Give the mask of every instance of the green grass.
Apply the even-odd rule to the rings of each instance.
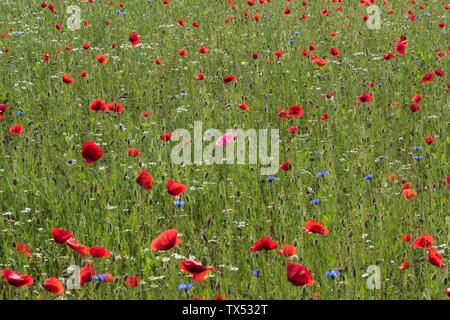
[[[171,0],[168,7],[159,0],[124,1],[124,7],[97,0],[95,4],[54,1],[57,18],[37,0],[19,0],[0,3],[0,32],[8,35],[0,40],[0,49],[8,48],[9,52],[0,54],[0,104],[7,101],[8,109],[0,123],[3,132],[0,141],[0,214],[11,212],[0,219],[0,267],[31,275],[35,284],[17,289],[0,279],[0,296],[5,299],[191,299],[195,296],[210,299],[219,293],[230,299],[312,299],[313,292],[320,292],[320,299],[444,299],[448,281],[448,192],[445,181],[448,174],[448,55],[448,13],[440,2],[416,1],[424,10],[403,1],[391,0],[396,12],[391,15],[380,0],[382,29],[369,31],[362,17],[368,13],[358,2],[345,0],[340,4],[312,0],[308,11],[300,1],[274,1],[247,9],[252,18],[260,8],[260,22],[244,18],[245,1],[235,1],[236,11],[225,1]],[[229,128],[280,129],[280,163],[291,161],[292,171],[278,171],[276,181],[263,183],[259,165],[174,165],[169,157],[176,142],[160,141],[160,134],[184,128],[192,132],[193,121],[202,121],[204,130],[215,127],[225,133]],[[90,259],[97,273],[111,273],[118,278],[108,284],[95,281],[57,297],[43,290],[43,282],[50,277],[67,277],[64,271],[71,265],[83,266]],[[50,228],[68,229],[84,246],[103,246],[112,252],[111,259],[83,258],[52,240]],[[210,264],[216,268],[204,282],[196,282],[188,293],[178,290],[178,284],[192,281],[178,266],[180,260],[174,253]],[[399,237],[410,233],[414,239],[425,233],[432,235],[447,267],[439,268],[428,262],[427,251],[412,248]],[[284,258],[275,251],[250,252],[251,246],[264,235],[281,244],[296,244],[297,256]],[[297,288],[286,279],[286,262],[300,263],[310,270],[316,285]],[[149,251],[151,240],[170,227],[179,230],[181,245],[164,253]],[[74,3],[80,7],[82,20],[90,24],[77,31],[66,30],[66,8]],[[166,179],[173,179],[189,186],[181,198],[187,204],[178,209],[166,190]],[[88,166],[80,153],[85,141],[94,141],[104,149],[102,158]],[[123,104],[123,113],[95,112],[88,108],[94,98]],[[371,264],[381,269],[381,289],[369,290],[364,275]],[[381,55],[393,50],[401,34],[407,35],[406,54],[386,61]],[[306,49],[313,40],[317,54],[330,64],[320,68],[298,52]],[[329,235],[302,233],[306,220],[324,221]],[[278,108],[286,108],[296,104],[304,108],[303,117],[278,119]],[[148,192],[135,182],[140,170],[145,169],[152,175],[154,188]],[[403,198],[401,179],[412,182],[418,197],[408,200]],[[445,76],[421,85],[421,77],[439,67]],[[20,241],[31,246],[32,259],[18,252],[14,246]],[[127,287],[124,283],[131,274],[142,278],[138,288]],[[420,111],[409,111],[412,96],[421,93]],[[140,45],[131,47],[127,36],[133,31],[140,35]],[[342,275],[334,280],[325,276],[325,271],[340,268]],[[355,103],[364,91],[374,96],[370,103]],[[12,135],[8,129],[17,123],[24,126],[22,135]],[[201,28],[189,30],[178,25],[180,17],[188,27],[196,20]],[[224,85],[221,78],[234,73],[238,81]],[[61,74],[70,74],[76,81],[68,85],[61,81]],[[405,18],[406,9],[423,19],[414,22]],[[142,152],[137,158],[129,157],[126,148],[136,148]],[[96,55],[108,53],[105,67],[96,61]],[[411,268],[399,271],[401,262],[410,259]],[[432,145],[425,144],[425,135],[437,138]],[[298,124],[299,132],[293,136],[287,129]],[[327,170],[331,174],[320,179],[315,172]],[[332,46],[341,52],[334,59],[329,52]],[[244,100],[251,108],[247,111],[237,108]],[[387,183],[388,175],[397,174],[396,183]],[[325,100],[326,91],[337,93],[333,99]],[[200,45],[210,50],[204,55],[197,52]],[[283,58],[274,58],[273,51],[282,50]],[[204,81],[194,81],[200,72],[205,73]],[[287,5],[292,10],[289,16],[281,14]],[[179,56],[178,49],[187,49],[187,57]],[[259,278],[251,274],[254,269],[261,269]],[[327,6],[330,17],[319,14]],[[324,112],[329,114],[327,121],[319,121]],[[309,203],[315,198],[322,199],[319,205]],[[339,33],[335,40],[329,34],[330,30]],[[91,49],[83,50],[82,43],[90,43]],[[437,58],[438,50],[445,52],[446,57]],[[51,55],[48,63],[42,59],[45,53]],[[63,30],[57,31],[54,24],[61,23]],[[425,156],[419,163],[413,155]],[[65,44],[73,47],[72,52],[64,49]],[[332,10],[341,5],[343,13]],[[86,69],[86,78],[77,75]],[[305,12],[311,19],[300,19]],[[250,54],[260,53],[255,61]],[[68,159],[77,160],[69,167]],[[373,180],[363,179],[373,173]],[[158,57],[163,65],[154,64]],[[126,131],[116,128],[121,123]]]

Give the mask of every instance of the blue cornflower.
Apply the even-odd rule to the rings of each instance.
[[[180,95],[181,96],[183,97],[187,95],[187,93],[185,92],[181,92]]]
[[[294,31],[295,36],[296,35],[299,35],[300,33],[296,31]]]
[[[179,290],[188,290],[192,288],[193,287],[193,283],[181,283],[178,287]]]
[[[419,16],[418,19],[419,20],[421,20],[423,18]]]
[[[19,111],[18,110],[17,115],[21,115],[20,116],[24,114],[24,112],[23,111]]]
[[[193,28],[189,27],[184,28],[187,30],[191,30]]]
[[[269,181],[270,182],[275,180],[277,178],[273,177],[268,177],[267,176],[266,181]]]
[[[251,90],[252,88],[252,83],[248,83],[248,84],[250,88]]]
[[[325,153],[321,151],[316,151],[315,154],[318,155],[322,155]]]
[[[364,176],[364,180],[369,180],[373,178],[373,174],[371,174],[365,177]]]
[[[379,83],[376,85],[381,86],[382,86],[382,83]]]
[[[423,148],[420,146],[413,146],[413,149],[416,150],[420,150]]]
[[[414,156],[414,158],[413,156],[414,160],[417,160],[418,161],[423,159],[423,156]]]
[[[147,0],[148,3],[149,1],[149,3],[153,1],[151,0]]]
[[[122,15],[126,15],[127,13],[126,12],[122,12]]]
[[[54,15],[54,18],[59,18],[59,16],[58,15]]]
[[[320,203],[320,199],[313,199],[312,201],[311,199],[311,204],[319,204]]]
[[[253,275],[254,275],[258,277],[260,273],[261,270],[260,269],[257,269],[253,270]]]
[[[117,12],[118,14],[122,12],[120,10],[116,10],[116,14]]]
[[[20,32],[15,32],[15,33],[18,37],[20,34]]]
[[[34,23],[39,23],[39,20],[35,20]]]
[[[104,280],[108,278],[108,275],[106,274],[102,274],[98,275],[92,275],[92,279],[95,280],[100,280],[100,281]]]
[[[321,172],[317,172],[317,176],[320,176],[318,177],[323,176],[329,175],[329,172],[327,171],[323,171]]]
[[[326,272],[326,277],[331,277],[333,279],[337,277],[338,275],[339,277],[340,272],[336,270],[332,269],[334,270],[329,271],[331,272],[327,271]]]
[[[294,43],[294,40],[292,40],[288,41],[292,44]]]
[[[184,206],[185,204],[185,202],[181,200],[175,200],[173,203],[174,205],[180,207],[180,206]]]
[[[424,13],[424,15],[430,17],[432,15],[429,13]]]

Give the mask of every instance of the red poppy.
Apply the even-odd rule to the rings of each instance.
[[[410,108],[413,113],[414,112],[418,111],[419,110],[419,106],[413,103],[410,105]]]
[[[106,258],[111,256],[111,252],[102,247],[90,247],[88,250],[89,254],[95,258],[99,258],[104,257]]]
[[[131,33],[130,33],[129,37],[129,41],[130,41],[132,45],[136,45],[139,44],[140,40],[139,35],[137,33],[133,32]]]
[[[22,134],[23,130],[23,126],[21,125],[15,125],[11,127],[10,126],[9,131],[13,134]]]
[[[135,157],[138,156],[140,153],[141,152],[136,149],[128,148],[128,151],[127,149],[129,156],[131,156]]]
[[[185,49],[182,49],[178,50],[178,53],[182,56],[186,56],[187,55],[187,51]]]
[[[411,100],[413,102],[418,103],[422,101],[422,96],[421,98],[420,94],[416,94]]]
[[[25,245],[21,242],[19,242],[16,244],[16,248],[19,252],[24,254],[28,256],[28,257],[32,257],[32,255],[28,252],[30,248],[29,245]]]
[[[199,50],[199,52],[203,54],[207,54],[208,51],[207,48],[203,47],[201,47],[197,50]]]
[[[409,268],[410,267],[410,263],[409,260],[407,260],[403,262],[399,268],[401,270],[405,270]]]
[[[436,69],[435,68],[434,73],[440,77],[443,77],[444,76],[444,72],[440,69]]]
[[[171,197],[175,197],[180,195],[187,190],[187,187],[184,185],[180,183],[170,179],[168,179],[167,184],[167,190],[170,195],[171,193]]]
[[[33,279],[31,276],[22,274],[12,271],[8,269],[3,269],[2,272],[3,277],[6,282],[15,287],[19,287],[26,286],[33,284]]]
[[[278,119],[285,118],[289,116],[289,115],[288,111],[287,113],[285,109],[281,108],[278,109],[279,114],[277,116]]]
[[[73,237],[73,234],[68,231],[62,229],[54,228],[52,229],[51,230],[52,236],[54,240],[54,242],[61,244],[63,244],[69,239]]]
[[[448,299],[449,297],[450,299],[450,288],[446,288],[445,291]],[[449,8],[448,10],[450,10]],[[450,9],[450,6],[449,7]]]
[[[146,170],[142,170],[137,178],[136,182],[144,188],[144,189],[148,190],[153,188],[152,185],[152,177]]]
[[[204,281],[205,277],[208,273],[208,272],[216,270],[215,269],[215,268],[211,266],[203,267],[201,263],[202,262],[191,260],[193,259],[187,259],[189,260],[184,260],[180,262],[179,266],[184,272],[188,273],[193,276],[193,281],[198,282]]]
[[[107,61],[107,60],[105,56],[101,54],[98,54],[96,57],[97,61],[103,64],[104,65],[106,65]]]
[[[406,242],[409,242],[412,238],[410,234],[409,234],[402,236],[401,239],[402,240]]]
[[[93,101],[92,101],[89,108],[91,109],[89,110],[98,111],[98,110],[105,111],[107,108],[107,104],[102,100],[95,100]]]
[[[65,48],[65,49],[70,51],[70,50],[74,49],[70,46],[66,45]]]
[[[244,110],[248,110],[249,108],[249,106],[244,102],[238,105],[240,109]]]
[[[329,230],[323,226],[323,222],[317,223],[313,218],[312,220],[305,222],[305,228],[307,228],[303,230],[302,233],[309,232],[321,234],[326,236],[329,232]]]
[[[390,60],[390,59],[394,58],[394,54],[391,52],[386,53],[388,54],[383,54],[383,58],[386,60]]]
[[[159,65],[163,64],[162,63],[162,61],[158,58],[157,58],[155,63]]]
[[[196,80],[197,81],[205,79],[204,78],[204,73],[201,73],[197,75]]]
[[[329,116],[328,113],[324,113],[326,114],[323,114],[320,120],[322,121],[328,119]]]
[[[222,79],[224,84],[229,83],[227,82],[232,82],[236,81],[236,77],[234,75],[230,75],[230,76],[225,77]]]
[[[163,232],[156,238],[152,240],[150,249],[153,251],[163,251],[178,247],[178,246],[181,242],[181,241],[178,237],[178,233],[177,229],[170,229]]]
[[[303,114],[303,108],[299,106],[295,105],[294,105],[289,108],[288,113],[290,117],[301,117]]]
[[[406,45],[404,41],[400,41],[396,44],[395,48],[395,52],[399,55],[404,55],[406,47]]]
[[[56,24],[55,26],[57,30],[61,31],[62,29],[62,28],[61,24]]]
[[[437,139],[427,136],[425,138],[426,143],[430,145]]]
[[[286,162],[284,163],[279,167],[283,170],[286,171],[291,170],[292,167],[290,162]]]
[[[436,266],[441,267],[445,267],[445,265],[442,261],[442,256],[438,253],[436,249],[430,247],[429,249],[428,247],[428,259],[430,263]]]
[[[328,16],[330,15],[326,7],[325,10],[324,8],[321,12],[321,15]]]
[[[84,49],[86,50],[90,48],[90,45],[86,43],[84,43],[83,46]]]
[[[335,93],[327,91],[326,94],[326,99],[331,99],[334,95],[335,97]]]
[[[82,156],[85,160],[87,164],[89,164],[96,161],[100,159],[102,155],[102,151],[101,147],[97,145],[93,142],[91,141],[87,141],[82,148]]]
[[[161,140],[166,141],[170,141],[172,137],[172,133],[165,133],[161,135],[160,138]]]
[[[193,23],[192,21],[192,26],[196,27],[194,28],[199,28],[199,24],[195,21]]]
[[[287,6],[284,10],[283,15],[289,15],[291,11],[290,10]]]
[[[123,106],[121,104],[117,103],[109,103],[107,107],[109,111],[112,111],[117,113],[121,113],[123,110]]]
[[[358,98],[356,102],[359,103],[366,102],[370,102],[372,98],[372,96],[368,93],[364,92],[363,95],[362,95]]]
[[[431,246],[434,242],[434,238],[431,235],[427,234],[421,234],[421,236],[412,242],[411,247],[417,248],[426,249]]]
[[[140,278],[136,276],[129,276],[125,283],[126,285],[135,288],[133,287],[137,287],[140,281]]]
[[[332,47],[330,50],[330,54],[331,52],[332,56],[336,56],[335,57],[340,55],[339,51],[336,49]]]
[[[432,73],[428,73],[424,75],[421,81],[422,84],[432,81],[434,79],[434,75]]]
[[[264,249],[267,250],[273,250],[277,248],[278,247],[278,243],[275,242],[270,239],[263,236],[260,241],[255,242],[254,246],[251,249],[251,251],[259,251]]]
[[[257,59],[259,54],[257,53],[252,53],[252,57],[253,59]]]
[[[402,185],[402,190],[408,189],[412,188],[412,184],[411,182],[407,182]]]
[[[279,253],[284,256],[291,256],[296,254],[296,249],[294,245],[286,244],[287,245],[283,245],[281,250],[279,250]]]
[[[144,112],[142,116],[144,117],[148,117],[150,114],[148,112]]]
[[[283,55],[282,51],[276,51],[272,54],[276,57],[281,57]]]
[[[44,289],[47,291],[56,295],[59,295],[63,293],[64,291],[63,285],[62,285],[61,281],[56,278],[50,278],[44,281]]]
[[[288,131],[293,134],[297,132],[299,128],[298,126],[293,126],[289,128]]]
[[[64,74],[62,76],[62,81],[67,84],[73,83],[75,81],[70,75]]]
[[[301,265],[292,263],[288,262],[290,263],[287,263],[287,276],[288,280],[296,286],[313,285],[315,282],[311,280],[312,276],[311,272]]]
[[[84,284],[90,282],[92,279],[92,275],[94,275],[96,274],[94,269],[93,268],[93,264],[91,263],[86,263],[86,265],[82,268],[80,270],[80,286],[84,286]]]
[[[87,73],[86,71],[82,71],[79,75],[80,77],[84,77],[88,74]]]
[[[1,105],[0,106],[0,118],[1,120],[4,116],[5,111],[6,113],[7,108],[7,104],[3,104]]]
[[[179,26],[180,25],[182,26],[185,27],[185,24],[183,20],[182,19],[178,19]]]
[[[405,199],[410,199],[416,197],[417,195],[416,191],[412,189],[405,189],[404,191],[403,189],[403,194]]]
[[[77,242],[74,238],[69,238],[65,243],[71,250],[81,255],[83,258],[87,256],[88,251],[86,247],[83,245]]]
[[[213,300],[229,300],[223,296],[219,294],[217,294],[214,298]]]

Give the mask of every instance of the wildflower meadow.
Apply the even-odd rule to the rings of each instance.
[[[448,18],[450,5],[440,0],[99,0],[74,1],[0,0],[0,226],[0,296],[2,300],[152,300],[446,300],[450,297],[449,256],[449,109],[450,103]]]

